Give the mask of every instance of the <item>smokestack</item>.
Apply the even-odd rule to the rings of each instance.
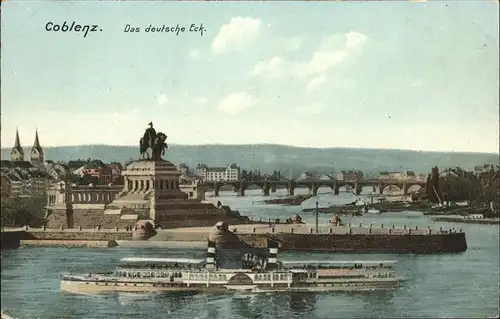
[[[208,269],[214,269],[215,267],[215,262],[216,248],[216,244],[214,241],[208,240],[207,251],[206,262],[206,266],[204,266]]]
[[[272,269],[276,269],[277,267],[277,260],[278,246],[278,242],[268,238],[267,240],[267,244],[269,251],[267,267],[266,268],[271,270]]]

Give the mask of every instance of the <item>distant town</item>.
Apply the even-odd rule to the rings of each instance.
[[[102,186],[123,185],[124,181],[121,173],[132,161],[125,163],[112,162],[105,163],[99,159],[92,158],[72,160],[65,162],[45,159],[43,148],[40,143],[38,132],[36,132],[33,145],[28,158],[24,153],[17,131],[10,160],[1,160],[1,198],[34,197],[46,196],[49,186],[64,180],[79,186]],[[344,170],[328,173],[304,172],[296,176],[290,176],[275,169],[272,173],[261,173],[259,169],[242,168],[236,163],[231,163],[226,166],[215,167],[200,163],[194,168],[182,163],[176,167],[180,172],[180,184],[189,185],[195,183],[209,183],[247,181],[282,181],[292,179],[297,181],[306,180],[317,180],[347,182],[355,182],[367,180],[361,170]],[[384,171],[379,173],[377,179],[381,182],[426,182],[430,172],[399,171],[395,172]],[[498,171],[500,166],[491,164],[476,165],[472,173],[478,176],[485,172]],[[449,168],[441,171],[440,176],[457,175],[455,168]],[[186,188],[191,197],[193,197],[192,190]]]

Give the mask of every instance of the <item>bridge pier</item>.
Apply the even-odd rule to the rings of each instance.
[[[381,184],[379,184],[379,194],[382,195],[383,195],[383,191],[385,187],[385,185]]]
[[[241,187],[238,189],[238,196],[245,196],[245,189]]]
[[[290,196],[294,196],[295,184],[294,180],[289,180],[288,183],[288,195]]]
[[[358,197],[361,193],[362,189],[362,185],[360,183],[356,182],[355,181],[354,187],[355,193]]]
[[[214,188],[214,197],[219,197],[219,195],[220,189],[218,188]]]
[[[264,196],[269,196],[270,194],[270,189],[269,187],[265,187],[263,188]]]
[[[339,195],[339,187],[335,187],[334,190],[334,195]]]
[[[272,185],[271,187],[271,191],[272,193],[276,193],[277,189],[276,185]]]
[[[376,187],[377,186],[373,185],[372,192],[375,193],[376,191]]]
[[[406,196],[408,195],[408,192],[409,188],[405,182],[403,185],[403,195]]]

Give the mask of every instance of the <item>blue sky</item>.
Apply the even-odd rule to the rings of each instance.
[[[37,127],[42,145],[53,146],[88,144],[136,145],[148,122],[152,120],[156,128],[169,136],[168,141],[177,144],[225,143],[229,144],[274,143],[316,147],[353,147],[459,151],[498,152],[499,138],[499,62],[498,1],[409,3],[323,2],[202,3],[160,2],[26,2],[10,1],[2,4],[1,115],[1,139],[3,148],[12,144],[18,126],[22,145],[32,145]],[[46,32],[45,25],[51,21],[98,25],[103,31],[89,34],[85,39],[81,33]],[[146,26],[177,25],[204,24],[205,33],[187,32],[176,35],[168,33],[144,33]],[[126,24],[142,28],[140,33],[123,33]]]

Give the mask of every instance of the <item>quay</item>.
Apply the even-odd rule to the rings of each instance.
[[[461,223],[479,224],[500,225],[500,218],[468,218],[462,217],[444,216],[440,216],[432,218],[433,220],[438,221],[454,222]]]
[[[213,227],[197,227],[156,230],[152,236],[142,238],[133,236],[133,232],[113,229],[26,229],[2,232],[2,248],[14,248],[31,245],[78,247],[112,247],[116,246],[143,247],[159,246],[163,247],[196,248],[202,245],[208,238],[213,237],[218,247],[238,248],[265,248],[268,237],[280,243],[280,250],[289,251],[315,251],[353,253],[420,253],[425,254],[462,252],[467,250],[466,234],[460,229],[450,229],[410,228],[405,225],[398,227],[394,225],[347,225],[343,226],[323,225],[318,226],[317,232],[315,225],[299,224],[241,224],[228,226],[226,230]],[[5,243],[3,238],[10,238]],[[3,237],[8,233],[11,237]]]
[[[280,250],[287,251],[308,251],[354,253],[419,253],[423,254],[442,253],[452,253],[463,252],[467,250],[467,245],[465,233],[461,229],[435,230],[428,228],[423,229],[406,227],[398,228],[393,225],[381,225],[377,227],[372,224],[368,225],[326,226],[318,226],[317,232],[315,225],[297,224],[283,224],[279,225],[240,225],[230,226],[226,233],[219,231],[218,237],[212,231],[211,235],[217,243],[217,237],[221,246],[234,244],[230,238],[237,238],[243,246],[258,248],[264,247],[266,240],[270,238],[280,243]]]

